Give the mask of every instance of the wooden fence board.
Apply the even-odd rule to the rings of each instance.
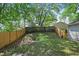
[[[17,37],[18,39],[21,35],[21,30],[17,31]]]
[[[41,27],[43,28],[39,27],[27,27],[25,28],[24,28],[20,30],[18,30],[14,32],[0,32],[0,48],[4,47],[4,46],[9,44],[15,41],[16,40],[21,38],[25,33],[29,33],[40,32],[49,32],[53,30],[54,33],[55,28],[53,27]]]
[[[21,36],[24,35],[25,31],[25,29],[23,29],[13,32],[0,32],[0,48],[1,48],[13,42],[18,39],[20,39]]]
[[[0,48],[4,47],[4,46],[9,44],[9,32],[0,32]]]
[[[10,43],[14,42],[17,38],[16,34],[16,30],[15,32],[10,32]]]

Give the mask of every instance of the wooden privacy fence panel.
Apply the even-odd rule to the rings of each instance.
[[[16,40],[20,39],[21,37],[22,39],[22,35],[23,36],[27,33],[42,32],[55,32],[55,27],[53,26],[49,27],[26,27],[20,30],[19,30],[12,32],[0,32],[0,48],[1,48],[15,41]]]
[[[67,38],[67,34],[68,34],[67,30],[63,30],[59,28],[55,28],[57,29],[55,31],[60,38],[65,38],[66,39]]]
[[[17,39],[24,35],[25,33],[25,29],[20,30],[16,31],[17,33]]]
[[[20,37],[22,37],[25,33],[25,29],[20,29],[22,30],[18,30],[13,32],[0,32],[0,48],[1,48],[13,42],[18,39],[20,39]]]
[[[6,45],[9,44],[9,32],[1,32],[0,35],[0,48],[1,48]]]
[[[17,37],[18,39],[21,35],[21,30],[17,31]]]
[[[9,40],[10,43],[14,42],[17,38],[17,36],[16,32],[10,32],[10,42]]]

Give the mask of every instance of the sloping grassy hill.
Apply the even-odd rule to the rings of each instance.
[[[60,56],[63,55],[61,56],[65,55],[63,56],[68,55],[79,55],[79,42],[69,41],[71,40],[65,39],[61,39],[58,37],[57,37],[55,33],[34,33],[33,36],[34,37],[36,38],[34,40],[35,42],[31,44],[24,44],[20,46],[18,46],[15,48],[11,48],[6,50],[0,53],[3,53],[3,55],[18,55],[16,56],[21,55],[28,55],[33,56],[31,55],[38,56],[49,56],[47,55],[52,56],[58,56],[56,55]]]

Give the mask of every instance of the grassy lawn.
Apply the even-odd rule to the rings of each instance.
[[[29,45],[27,44],[25,44],[20,46],[14,47],[16,48],[13,47],[6,50],[0,53],[0,54],[3,53],[3,55],[18,55],[16,56],[20,55],[33,56],[65,56],[70,55],[68,56],[73,55],[79,55],[79,42],[69,41],[71,40],[65,39],[61,39],[58,37],[53,33],[35,33],[37,34],[33,34],[35,38],[35,41],[38,41]]]

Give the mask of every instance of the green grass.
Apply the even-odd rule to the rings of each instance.
[[[12,55],[16,53],[16,54],[20,54],[34,56],[49,56],[47,55],[52,56],[65,56],[69,55],[67,56],[74,55],[79,55],[79,42],[69,41],[71,40],[65,39],[61,39],[58,37],[53,33],[35,33],[37,34],[32,34],[36,36],[36,41],[38,41],[30,45],[25,45],[19,46],[15,48],[11,48],[5,51],[4,50],[4,55]]]

